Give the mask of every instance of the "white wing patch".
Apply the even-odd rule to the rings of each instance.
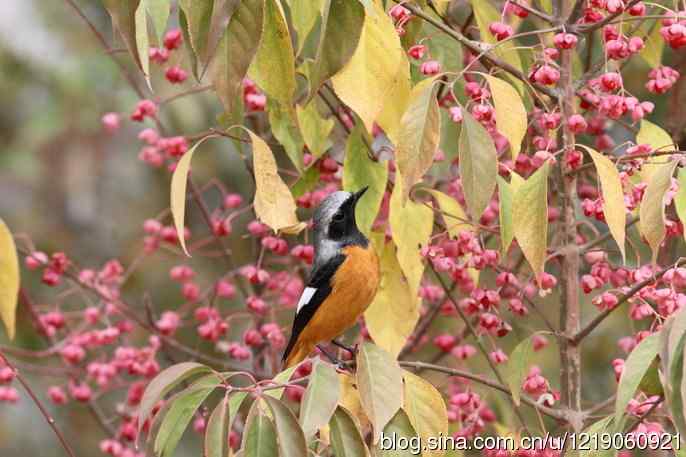
[[[297,305],[296,315],[298,313],[299,313],[302,308],[308,304],[313,296],[317,290],[316,288],[308,287],[306,287],[303,292]]]

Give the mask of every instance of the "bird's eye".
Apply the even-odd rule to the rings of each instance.
[[[332,220],[335,222],[341,222],[343,221],[345,217],[343,213],[342,212],[338,212],[333,215]]]

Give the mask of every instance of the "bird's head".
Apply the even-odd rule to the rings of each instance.
[[[354,193],[342,191],[338,191],[331,194],[325,198],[315,211],[313,219],[315,236],[315,247],[319,248],[323,242],[332,242],[336,244],[345,244],[357,242],[366,242],[366,238],[361,234],[357,226],[355,215],[355,211],[357,203],[369,187],[365,187]]]

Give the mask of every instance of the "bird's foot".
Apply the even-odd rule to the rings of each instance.
[[[346,351],[354,358],[357,353],[358,349],[358,343],[353,346],[348,346],[334,339],[330,342],[338,347],[343,349]]]

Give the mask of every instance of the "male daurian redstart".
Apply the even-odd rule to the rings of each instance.
[[[293,366],[306,358],[318,343],[331,341],[353,326],[372,301],[376,293],[380,278],[378,258],[368,240],[358,229],[355,218],[356,204],[366,191],[366,187],[354,193],[340,191],[330,194],[315,210],[313,221],[315,254],[312,272],[308,283],[298,303],[294,320],[290,339],[283,356],[285,367]]]

